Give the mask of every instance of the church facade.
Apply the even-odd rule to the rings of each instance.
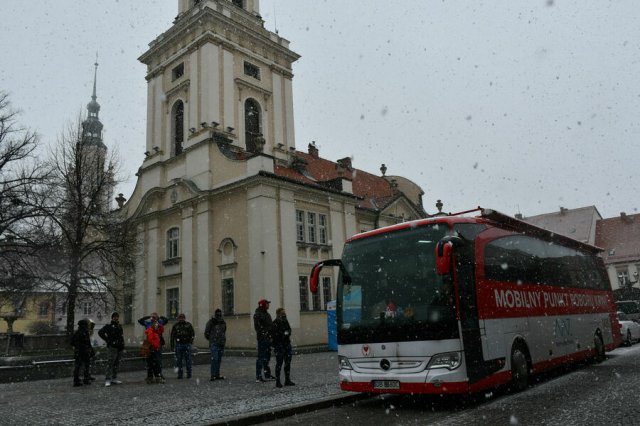
[[[196,330],[196,345],[205,346],[204,327],[216,308],[222,308],[228,325],[228,347],[255,347],[252,315],[259,299],[270,299],[272,315],[277,307],[285,307],[293,332],[295,345],[327,344],[326,302],[335,298],[336,271],[326,268],[318,295],[310,294],[308,284],[309,269],[319,260],[340,257],[345,240],[359,232],[426,216],[422,203],[423,191],[418,185],[400,176],[387,176],[384,164],[379,176],[355,168],[349,157],[334,162],[323,158],[313,142],[303,151],[296,148],[294,129],[292,66],[299,56],[289,48],[289,41],[264,28],[257,0],[179,0],[179,12],[171,28],[154,40],[140,59],[147,67],[148,99],[146,152],[134,192],[121,209],[138,226],[141,254],[135,277],[135,290],[124,302],[133,306],[133,320],[154,311],[171,318],[183,311]],[[137,337],[143,333],[134,327],[130,332]]]

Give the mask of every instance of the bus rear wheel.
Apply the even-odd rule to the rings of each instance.
[[[594,358],[597,363],[603,362],[604,361],[606,357],[605,353],[605,349],[602,337],[599,332],[594,335],[594,342],[595,356]]]
[[[511,370],[512,376],[511,387],[513,391],[518,392],[527,389],[529,382],[529,368],[526,354],[521,347],[516,347],[512,350],[511,357]]]

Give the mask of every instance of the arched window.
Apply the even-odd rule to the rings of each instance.
[[[245,102],[245,131],[246,149],[251,152],[256,151],[257,143],[256,144],[257,139],[262,137],[261,130],[261,114],[259,105],[254,99],[247,99]]]
[[[184,133],[184,105],[182,101],[177,101],[173,106],[171,115],[172,119],[172,130],[173,152],[176,156],[182,153],[183,149]]]

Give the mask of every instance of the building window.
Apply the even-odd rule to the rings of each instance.
[[[304,211],[300,210],[296,210],[296,237],[298,242],[304,242],[305,240],[305,232],[304,215]]]
[[[244,62],[244,74],[248,76],[252,77],[258,80],[260,80],[260,68],[257,66],[248,62]]]
[[[326,310],[326,306],[328,302],[332,300],[331,295],[331,278],[329,277],[323,277],[322,279],[322,283],[323,305],[323,310]]]
[[[309,307],[308,296],[309,292],[308,285],[308,280],[307,276],[299,276],[299,280],[300,302],[300,311],[302,312],[309,311]]]
[[[316,243],[317,239],[316,238],[316,234],[317,230],[316,225],[316,215],[315,213],[307,212],[307,228],[308,232],[307,237],[308,237],[307,241],[310,243]]]
[[[312,212],[308,212],[301,210],[296,210],[296,241],[301,243],[322,244],[326,245],[328,242],[328,224],[327,215]]]
[[[179,313],[179,289],[177,288],[167,289],[167,317],[170,319],[176,319]]]
[[[184,75],[184,63],[182,63],[172,69],[172,81],[174,81],[180,78]]]
[[[173,259],[179,257],[179,245],[180,239],[179,232],[179,228],[174,227],[167,230],[167,259]]]
[[[39,304],[38,316],[41,317],[47,317],[49,313],[49,302],[43,302]]]
[[[321,297],[321,296],[320,292],[315,291],[317,292],[311,294],[312,300],[312,307],[313,311],[318,311],[322,310]]]
[[[262,138],[261,129],[261,114],[259,105],[254,99],[247,99],[245,102],[245,138],[246,150],[252,152],[256,151],[257,143],[258,138]]]
[[[178,155],[183,152],[184,130],[184,105],[182,101],[177,101],[174,105],[172,109],[172,129],[173,151],[174,155]]]
[[[232,0],[232,3],[236,6],[240,8],[243,8],[243,0]]]
[[[92,315],[93,310],[92,307],[92,302],[83,302],[82,305],[83,315],[88,316],[88,315]]]
[[[234,314],[234,278],[226,278],[222,280],[222,309],[225,315]]]
[[[326,215],[320,214],[318,216],[318,242],[321,244],[327,244],[327,233],[326,224],[327,220]]]
[[[620,270],[622,271],[618,271],[617,276],[620,288],[625,286],[629,284],[629,278],[628,271],[624,270]]]

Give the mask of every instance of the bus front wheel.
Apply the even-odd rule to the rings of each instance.
[[[527,389],[529,380],[529,368],[526,354],[521,347],[518,346],[513,348],[511,356],[512,390],[516,392],[519,392]]]

